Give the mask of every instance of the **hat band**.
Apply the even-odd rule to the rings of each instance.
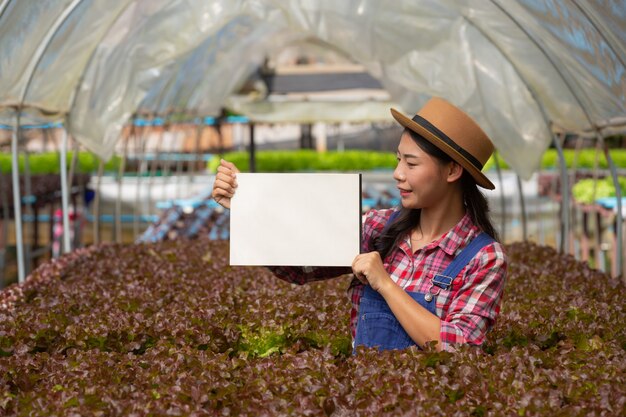
[[[457,144],[443,132],[433,125],[427,120],[418,115],[416,115],[411,119],[419,124],[431,133],[433,134],[464,157],[471,163],[480,171],[483,167],[483,164],[467,151],[463,148]]]

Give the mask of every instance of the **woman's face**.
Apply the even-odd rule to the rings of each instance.
[[[443,164],[438,160],[425,152],[414,142],[409,133],[402,134],[397,153],[398,163],[393,175],[400,191],[402,207],[412,209],[422,209],[432,207],[443,200],[443,196],[449,191],[447,179],[450,163]]]

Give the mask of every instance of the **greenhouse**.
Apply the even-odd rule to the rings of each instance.
[[[514,415],[626,415],[626,328],[624,324],[626,271],[626,3],[622,0],[412,0],[390,1],[362,0],[57,0],[33,1],[0,0],[0,415]],[[477,165],[478,175],[496,188],[482,190],[508,266],[497,319],[482,341],[441,350],[434,340],[403,350],[381,350],[359,345],[351,332],[354,285],[368,276],[355,266],[332,279],[300,285],[281,276],[279,267],[230,265],[237,215],[215,196],[222,159],[231,162],[244,174],[278,173],[359,175],[359,213],[365,235],[373,214],[406,208],[407,194],[399,185],[403,128],[389,109],[397,109],[417,123],[433,99],[442,98],[477,122],[496,149]],[[336,201],[311,200],[313,210]],[[433,135],[453,141],[435,127]]]

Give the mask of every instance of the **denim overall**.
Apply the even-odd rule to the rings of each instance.
[[[364,290],[360,303],[353,354],[356,352],[356,346],[376,347],[380,350],[403,349],[416,345],[398,321],[382,296],[368,285]],[[436,296],[441,289],[449,290],[454,279],[478,252],[485,246],[495,240],[485,233],[481,233],[470,242],[457,256],[441,274],[436,274],[432,279],[428,292],[424,293],[406,291],[411,297],[432,314],[436,315]],[[399,212],[394,212],[386,225],[390,224]]]

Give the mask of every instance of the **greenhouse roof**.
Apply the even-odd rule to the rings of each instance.
[[[626,129],[626,3],[622,0],[495,0],[464,1],[440,0],[290,0],[54,0],[36,1],[0,0],[0,123],[5,125],[62,122],[76,139],[106,160],[112,154],[121,129],[135,113],[166,117],[175,111],[207,116],[218,115],[234,92],[257,70],[266,56],[304,38],[315,38],[346,54],[359,64],[387,90],[393,102],[407,113],[414,113],[431,95],[441,96],[461,107],[480,122],[509,164],[525,178],[534,171],[555,130],[609,134]],[[380,120],[380,106],[373,106],[359,117]]]

